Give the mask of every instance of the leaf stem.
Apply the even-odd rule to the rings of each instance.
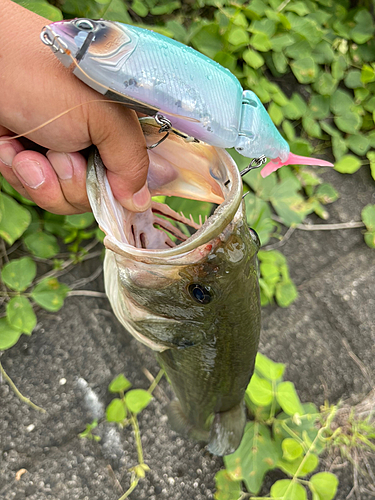
[[[160,369],[156,377],[153,381],[148,390],[148,391],[151,395],[152,393],[160,381],[164,374],[164,370],[162,369]]]
[[[11,388],[16,395],[20,400],[28,405],[34,409],[42,413],[46,413],[46,410],[40,407],[35,404],[29,399],[22,395],[12,380],[9,376],[5,371],[0,361],[0,372],[1,374],[8,383]]]
[[[133,479],[129,488],[118,500],[125,500],[132,492],[136,487],[138,485],[139,479],[140,478],[137,478]]]
[[[135,414],[131,412],[131,420],[135,437],[138,456],[138,461],[140,465],[143,465],[144,463],[143,451],[142,446],[140,435],[139,427],[137,418]]]

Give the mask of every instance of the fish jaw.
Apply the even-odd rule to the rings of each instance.
[[[264,179],[266,177],[280,168],[286,165],[309,165],[320,166],[335,167],[332,163],[324,160],[296,155],[290,152],[286,161],[282,161],[278,158],[267,163],[265,167],[261,170],[261,175]]]

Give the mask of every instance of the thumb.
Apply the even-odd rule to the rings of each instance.
[[[115,198],[127,209],[136,212],[143,212],[151,206],[151,196],[146,183],[149,161],[146,143],[142,130],[135,112],[126,108],[122,105],[112,104],[104,101],[90,110],[88,121],[89,130],[92,143],[97,146],[100,155],[107,170],[107,177]]]

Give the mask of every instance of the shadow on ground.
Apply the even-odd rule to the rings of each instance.
[[[56,315],[41,313],[36,331],[30,338],[23,336],[17,345],[1,357],[3,365],[23,394],[48,411],[43,416],[20,402],[5,382],[0,385],[0,500],[117,500],[128,487],[129,479],[128,469],[136,464],[137,456],[131,429],[120,431],[116,426],[102,421],[98,428],[100,443],[78,438],[78,434],[95,418],[101,419],[111,398],[107,390],[109,382],[122,371],[137,388],[148,388],[149,383],[143,371],[145,367],[155,376],[159,370],[151,352],[128,335],[114,317],[106,299],[76,296],[67,299],[64,308]],[[364,245],[361,229],[311,232],[297,230],[283,248],[299,291],[299,299],[286,310],[273,306],[263,310],[261,352],[273,359],[287,364],[286,378],[294,382],[303,401],[312,401],[319,405],[327,398],[332,404],[350,397],[355,404],[370,391],[375,369],[375,252]],[[214,475],[222,466],[222,459],[212,456],[201,446],[181,438],[169,429],[163,410],[166,400],[159,395],[139,417],[146,464],[150,465],[151,471],[130,496],[132,500],[150,499],[197,500],[212,499],[214,494]],[[374,184],[366,170],[362,169],[354,176],[343,176],[329,171],[326,176],[340,192],[342,198],[330,207],[330,223],[360,220],[360,211],[367,203],[375,203]],[[353,467],[349,463],[335,471],[341,479],[337,500],[345,500],[353,488]],[[70,282],[89,275],[101,264],[100,259],[81,266],[65,279]],[[102,277],[90,284],[92,289],[103,290]],[[170,399],[172,395],[166,382],[162,381],[161,388]],[[22,469],[27,470],[17,481],[16,473]],[[374,497],[362,493],[359,498],[366,500]],[[356,359],[360,360],[366,368],[365,374]]]

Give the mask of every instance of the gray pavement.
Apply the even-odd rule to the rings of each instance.
[[[128,469],[136,464],[137,458],[133,435],[130,429],[119,430],[115,425],[101,421],[96,432],[102,437],[99,443],[77,437],[94,418],[101,419],[111,398],[106,388],[113,377],[123,372],[138,389],[150,386],[142,368],[156,375],[158,368],[151,352],[128,335],[112,314],[107,299],[75,296],[67,299],[64,307],[57,315],[40,312],[37,329],[30,338],[23,336],[18,344],[1,356],[1,362],[22,393],[47,410],[47,414],[40,414],[20,402],[5,383],[0,385],[0,500],[117,500],[129,485]],[[355,405],[370,391],[375,369],[375,251],[366,247],[359,229],[337,231],[311,232],[296,230],[282,250],[287,257],[299,294],[298,300],[286,310],[271,305],[263,310],[261,351],[276,361],[287,363],[286,378],[294,382],[303,401],[312,401],[319,405],[326,399],[333,403],[350,398]],[[129,497],[133,500],[138,499],[204,500],[214,498],[214,474],[222,467],[222,459],[212,456],[201,446],[177,436],[169,427],[163,411],[166,401],[165,396],[157,394],[149,406],[139,417],[145,460],[152,470]],[[330,223],[360,220],[360,211],[366,203],[375,203],[375,184],[364,167],[355,176],[342,176],[334,172],[324,174],[340,192],[341,198],[329,207]],[[352,465],[348,463],[343,469],[333,470],[341,477],[337,500],[345,500],[354,485]],[[68,283],[91,274],[102,263],[96,260],[86,262],[65,278]],[[103,290],[102,276],[85,288]],[[173,397],[168,384],[163,380],[160,385],[167,397]],[[277,472],[267,479],[268,484],[281,476]],[[16,473],[22,469],[27,471],[17,481]],[[373,498],[362,491],[361,500]],[[355,356],[363,363],[362,370]],[[311,216],[314,223],[321,222]]]

